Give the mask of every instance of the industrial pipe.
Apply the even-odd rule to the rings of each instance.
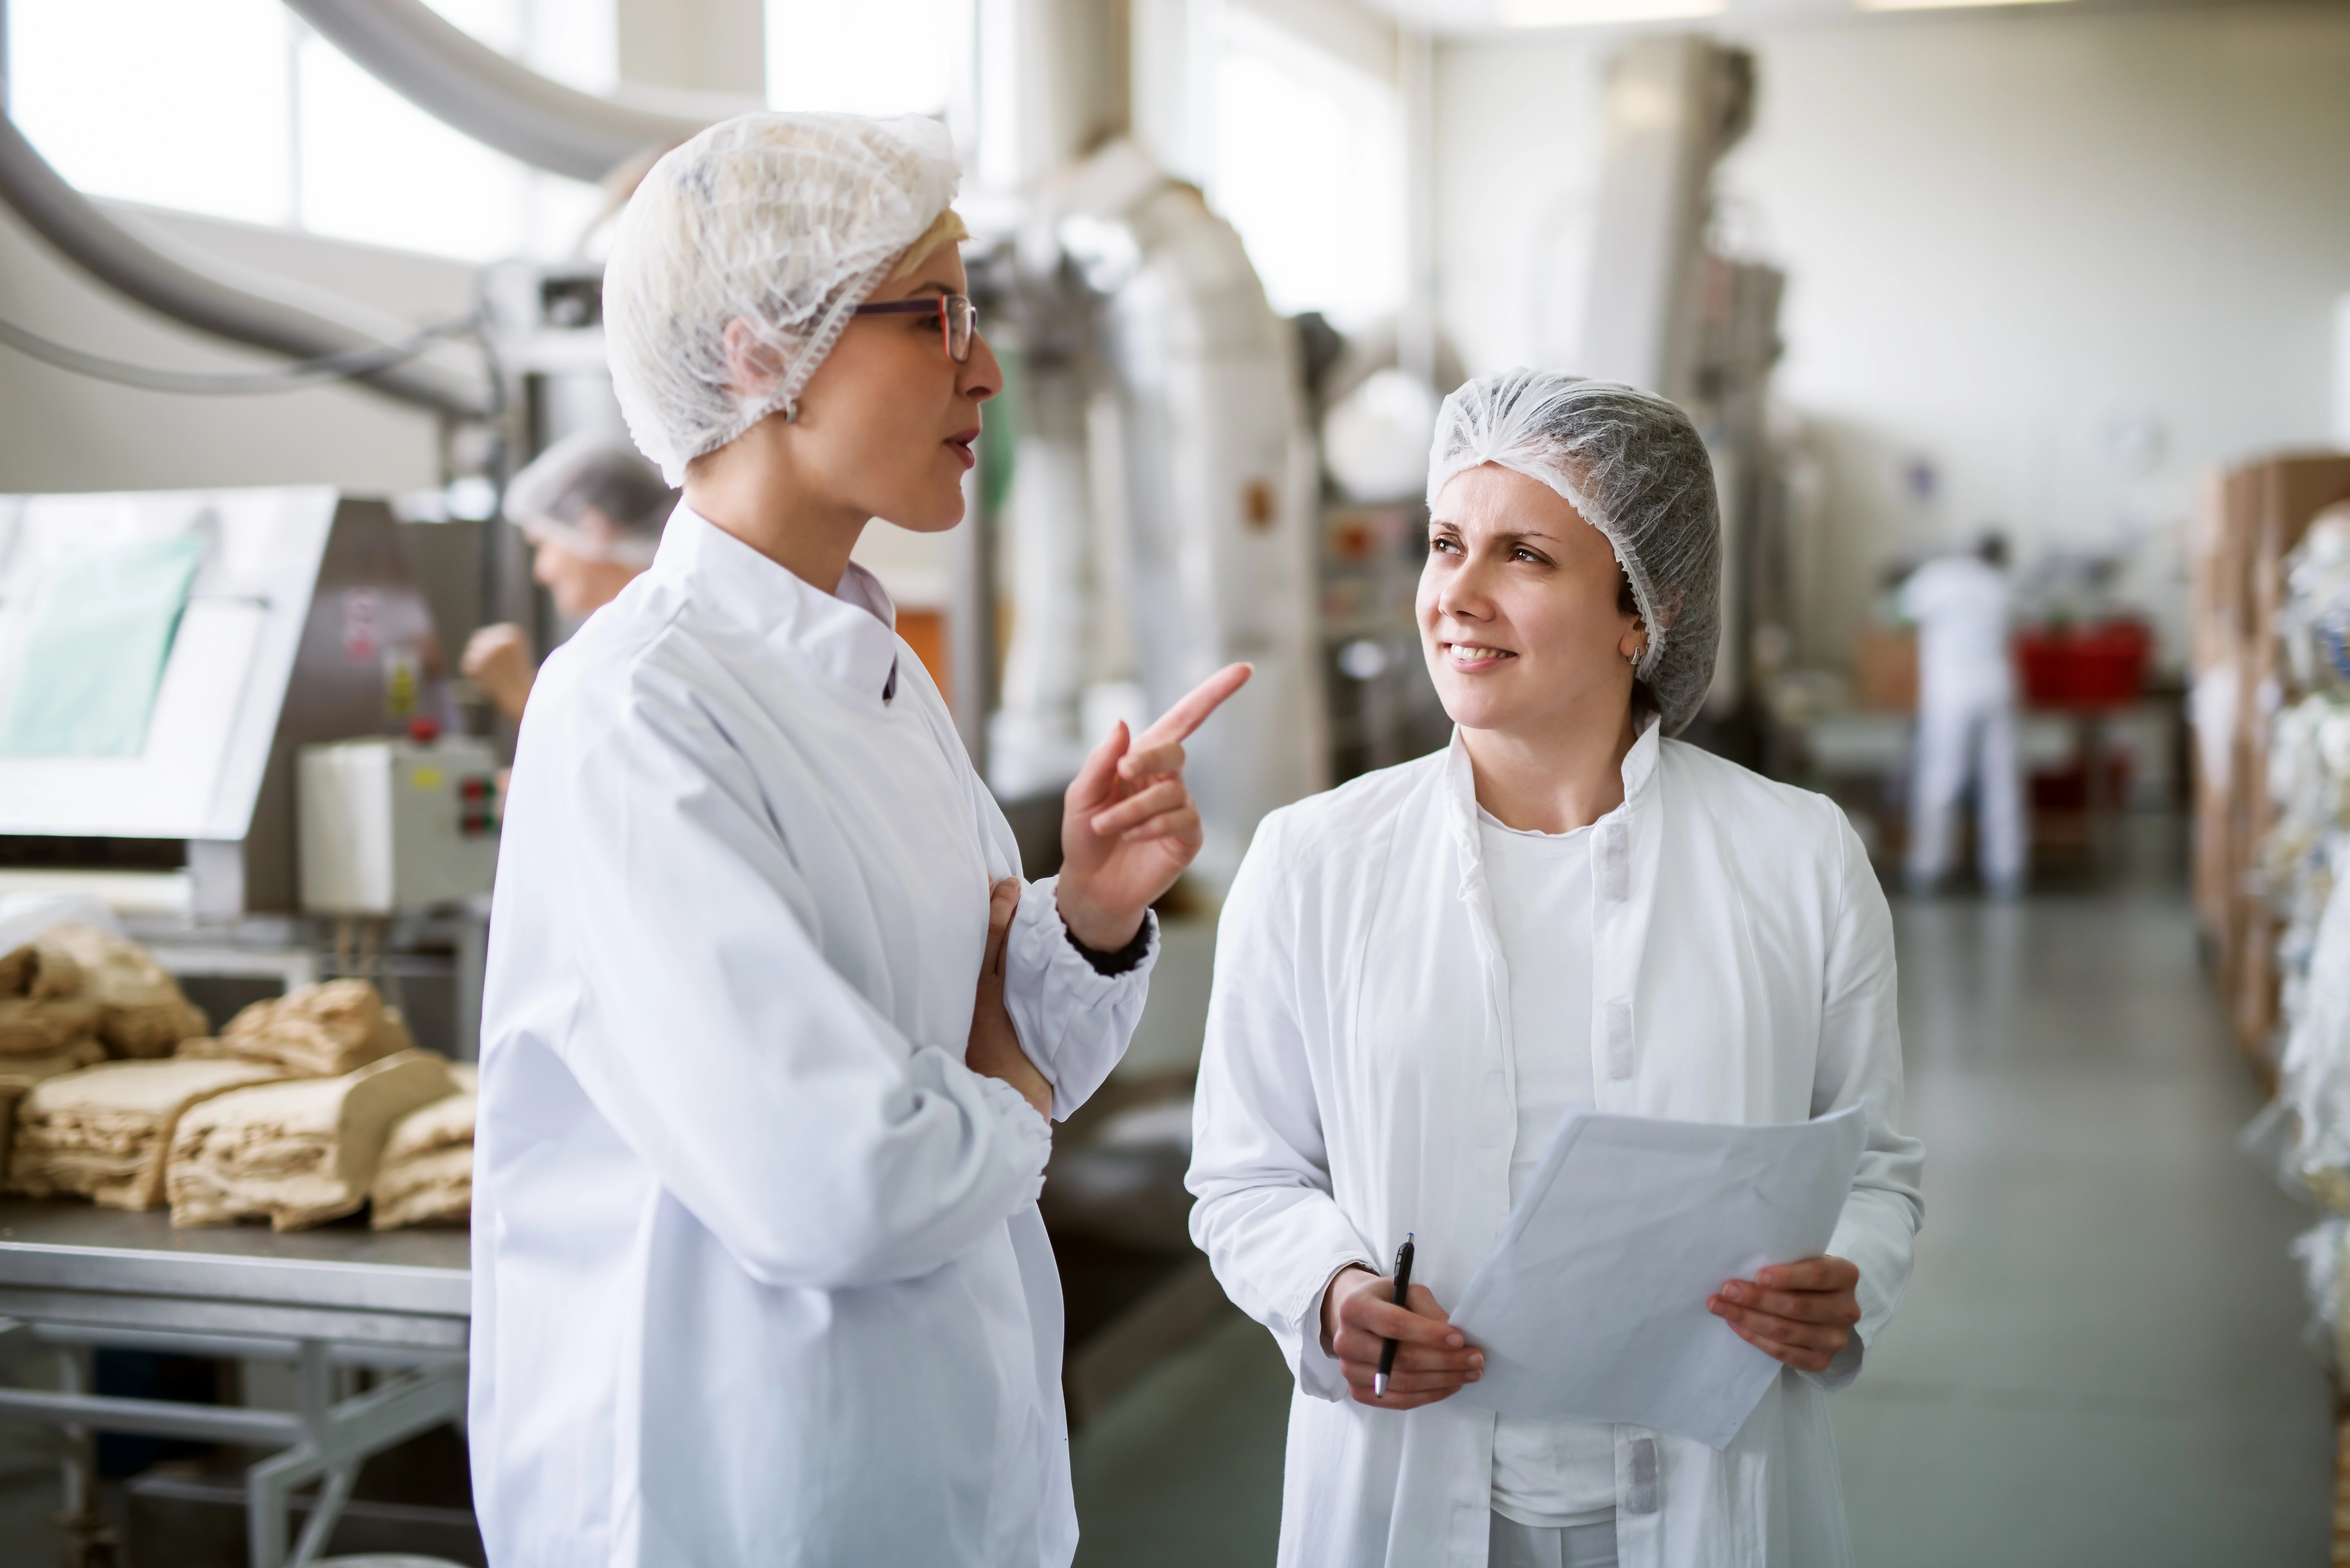
[[[298,359],[310,360],[392,346],[390,341],[286,302],[213,276],[161,251],[115,223],[55,171],[5,115],[0,115],[0,198],[68,259],[120,293],[169,317],[216,336]],[[488,389],[431,365],[409,360],[355,371],[353,379],[402,401],[461,419],[484,418],[493,409]]]
[[[592,182],[648,151],[675,146],[705,127],[706,120],[631,108],[555,82],[503,56],[448,22],[420,0],[285,0],[310,26],[384,84],[453,129],[514,158],[559,174]]]

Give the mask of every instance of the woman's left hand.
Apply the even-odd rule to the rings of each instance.
[[[1168,890],[1201,847],[1202,833],[1199,814],[1183,779],[1183,741],[1250,678],[1252,667],[1234,663],[1211,676],[1177,702],[1141,735],[1130,738],[1123,722],[1092,753],[1066,793],[1062,840],[1064,861],[1057,886],[1057,908],[1069,931],[1089,949],[1113,952],[1133,940],[1149,904]]]
[[[1742,1338],[1787,1366],[1813,1373],[1824,1372],[1848,1343],[1861,1314],[1856,1293],[1860,1272],[1850,1261],[1823,1255],[1791,1264],[1762,1269],[1753,1281],[1731,1281],[1708,1302],[1709,1311],[1724,1319]]]

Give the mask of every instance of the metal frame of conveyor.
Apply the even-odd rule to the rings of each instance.
[[[0,1415],[64,1428],[69,1438],[64,1469],[68,1529],[98,1529],[90,1434],[102,1430],[280,1449],[245,1472],[251,1568],[304,1568],[319,1559],[366,1459],[421,1432],[463,1418],[470,1303],[469,1240],[463,1231],[374,1232],[336,1229],[282,1236],[258,1230],[173,1231],[163,1213],[123,1213],[77,1204],[13,1200],[0,1204],[0,1360],[44,1351],[58,1355],[65,1386],[56,1391],[0,1386]],[[293,1365],[298,1397],[292,1411],[236,1408],[105,1396],[89,1391],[88,1352],[99,1345]],[[321,1482],[300,1538],[292,1540],[289,1511],[295,1488]],[[375,1387],[338,1398],[338,1373],[356,1366],[384,1376]]]

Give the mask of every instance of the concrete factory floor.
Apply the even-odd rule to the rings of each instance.
[[[2312,1218],[2232,1147],[2260,1096],[2227,1044],[2219,1008],[2196,959],[2178,834],[2167,825],[2140,824],[2132,872],[2101,892],[2054,891],[2004,908],[1967,898],[1896,902],[1908,1079],[1908,1125],[1928,1143],[1927,1220],[1907,1301],[1855,1386],[1831,1402],[1860,1568],[2088,1568],[2318,1563],[2326,1560],[2332,1455],[2326,1376],[2300,1338],[2306,1314],[2286,1246]],[[1157,1371],[1075,1439],[1082,1568],[1271,1563],[1276,1532],[1288,1376],[1268,1336],[1237,1319]]]

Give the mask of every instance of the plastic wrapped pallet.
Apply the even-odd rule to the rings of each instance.
[[[367,1201],[391,1127],[411,1113],[450,1096],[455,1085],[443,1058],[409,1049],[338,1076],[287,1081],[234,1091],[193,1107],[180,1121],[171,1151],[168,1188],[173,1226],[217,1225],[265,1217],[277,1231],[311,1228],[354,1213]]]
[[[236,1058],[277,1063],[297,1076],[339,1076],[377,1060],[413,1047],[413,1042],[397,1010],[385,1006],[373,986],[364,980],[344,979],[299,988],[281,998],[255,1002],[235,1014],[217,1039],[182,1042],[177,1053],[183,1057]]]
[[[180,1119],[192,1107],[222,1094],[287,1076],[284,1067],[269,1063],[173,1058],[161,1061],[107,1062],[33,1085],[19,1106],[9,1168],[9,1189],[32,1197],[88,1197],[102,1206],[135,1210],[158,1208],[164,1200],[166,1162]]]
[[[470,1221],[474,1127],[477,1106],[477,1072],[467,1065],[450,1069],[459,1091],[407,1115],[393,1128],[378,1168],[371,1200],[371,1225],[380,1230],[421,1225],[463,1224]]]

